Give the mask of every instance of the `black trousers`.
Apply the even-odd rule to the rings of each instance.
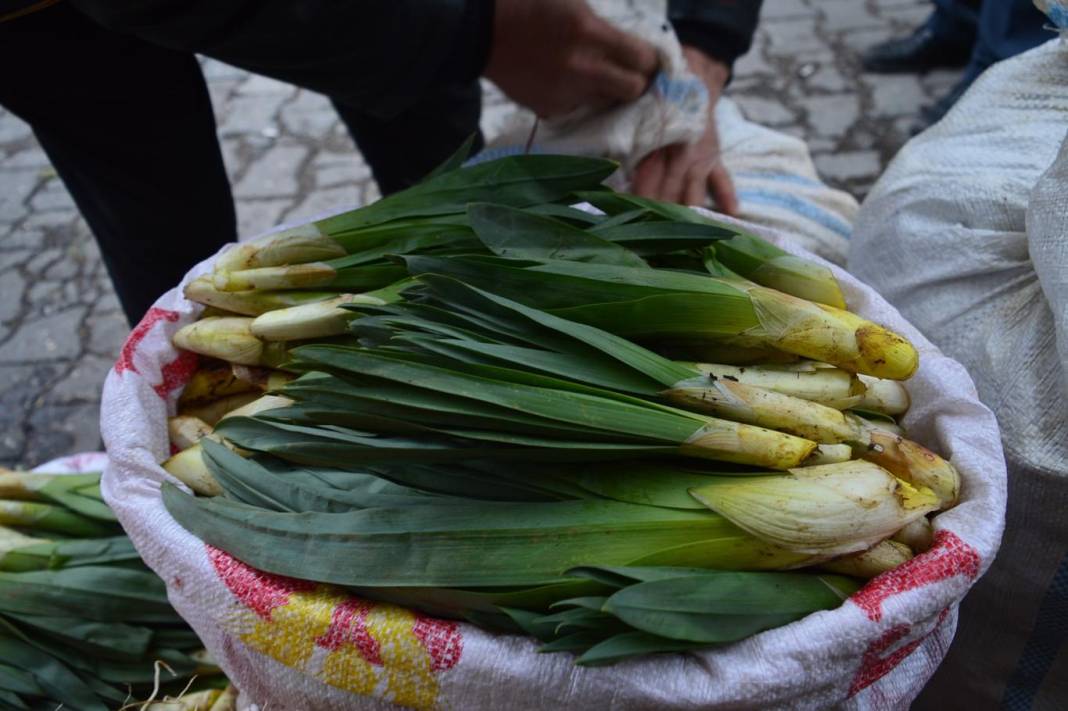
[[[210,97],[196,57],[105,29],[63,3],[0,25],[0,104],[29,124],[94,234],[128,321],[135,323],[161,293],[176,285],[186,270],[237,237],[235,209],[218,142]],[[393,192],[414,183],[451,154],[478,126],[480,95],[477,81],[468,86],[442,88],[399,116],[385,122],[335,100],[334,105],[372,169],[383,193]]]

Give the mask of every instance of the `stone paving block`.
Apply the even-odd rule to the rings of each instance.
[[[88,354],[74,363],[70,369],[50,390],[47,396],[49,400],[66,402],[74,400],[87,401],[99,401],[104,381],[108,372],[114,364],[114,359]]]
[[[17,272],[33,255],[33,251],[28,248],[17,247],[11,248],[4,248],[0,247],[0,279],[7,275]],[[0,294],[6,293],[4,289],[0,286]]]
[[[56,455],[98,450],[102,447],[98,416],[100,404],[98,399],[91,402],[67,404],[49,404],[33,411],[29,419],[27,436],[23,457],[26,462],[41,463],[60,455]]]
[[[13,143],[17,141],[21,141],[32,137],[32,131],[28,124],[12,114],[5,112],[0,118],[0,144]]]
[[[283,218],[284,222],[302,222],[338,212],[352,209],[360,204],[360,193],[357,185],[345,185],[337,187],[318,190],[307,196],[304,201],[285,213]]]
[[[277,115],[280,108],[287,98],[283,95],[251,95],[249,96],[236,96],[231,100],[225,119],[219,126],[220,133],[224,136],[255,133],[260,133],[267,129],[277,131]]]
[[[377,184],[373,181],[368,181],[367,183],[363,184],[360,197],[357,201],[356,205],[364,205],[369,204],[381,198],[381,193]]]
[[[802,80],[807,91],[815,90],[819,92],[842,92],[851,88],[840,70],[831,61],[813,62],[803,65]]]
[[[879,10],[879,14],[883,15],[886,10],[892,10],[897,8],[910,7],[924,7],[930,10],[932,5],[931,0],[868,0],[871,4]]]
[[[282,108],[279,115],[280,123],[288,132],[316,140],[320,140],[334,129],[335,125],[340,123],[340,119],[334,108],[325,97],[302,91],[301,97],[309,96],[311,99],[288,104]]]
[[[227,173],[233,184],[247,165],[243,155],[245,151],[242,138],[238,136],[222,137],[220,136],[219,143]]]
[[[892,5],[884,8],[880,8],[879,13],[881,17],[889,20],[904,34],[922,25],[932,13],[934,7],[930,3],[925,4],[912,4]]]
[[[825,46],[824,41],[817,35],[814,23],[810,21],[788,20],[782,20],[775,22],[768,22],[763,25],[769,39],[768,50],[769,56],[789,56],[802,51],[816,50]]]
[[[119,309],[111,308],[102,308],[99,302],[91,314],[86,320],[86,326],[89,332],[87,343],[87,348],[90,352],[107,358],[110,363],[114,361],[130,330],[125,317]]]
[[[22,297],[26,287],[25,279],[19,272],[13,269],[0,271],[0,322],[8,322],[13,320],[22,312]]]
[[[841,40],[844,47],[858,54],[873,46],[900,34],[887,23],[882,26],[870,29],[863,29],[842,33]]]
[[[865,83],[871,88],[872,96],[872,104],[871,115],[878,117],[891,117],[903,115],[915,115],[923,104],[927,103],[927,97],[918,76],[913,75],[891,75],[879,76],[877,80],[865,76]]]
[[[234,193],[237,198],[250,198],[292,196],[298,192],[300,186],[296,178],[296,168],[303,160],[307,154],[307,149],[303,146],[295,144],[288,145],[275,145],[252,163],[242,178],[234,188]]]
[[[36,277],[40,277],[48,267],[62,258],[62,252],[57,248],[52,248],[42,249],[38,250],[34,257],[26,264],[25,269],[28,273]]]
[[[56,366],[40,365],[26,365],[10,366],[0,365],[0,466],[11,466],[26,463],[22,456],[26,440],[25,430],[34,400],[39,396],[40,389],[47,381],[47,376],[41,374]]]
[[[224,121],[229,115],[231,111],[230,104],[231,99],[240,84],[240,80],[236,79],[220,79],[208,83],[208,87],[210,98],[215,114],[217,124]]]
[[[44,232],[38,229],[32,229],[24,222],[17,227],[8,229],[6,232],[0,227],[0,249],[4,253],[0,260],[0,266],[7,267],[13,260],[20,261],[10,253],[14,250],[35,250],[39,249],[45,238]]]
[[[284,199],[262,200],[255,201],[243,200],[237,202],[238,230],[239,239],[247,239],[263,233],[281,222],[281,218],[284,212],[292,207],[294,203],[294,198],[282,198]]]
[[[60,282],[68,281],[79,275],[84,264],[84,260],[80,259],[75,250],[68,250],[60,259],[52,263],[44,272],[42,276],[45,280]]]
[[[735,62],[734,69],[735,81],[743,77],[749,77],[755,75],[771,74],[775,71],[773,67],[765,61],[763,54],[757,46],[752,49]]]
[[[27,321],[21,324],[0,347],[0,363],[8,364],[35,361],[61,360],[75,358],[81,350],[81,338],[80,327],[89,307],[76,305],[56,313]]]
[[[30,203],[32,209],[39,212],[56,211],[70,211],[74,206],[73,202],[62,181],[57,178],[48,179],[34,194]]]
[[[863,150],[861,151],[841,152],[830,154],[814,155],[813,160],[819,174],[826,179],[840,182],[871,176],[877,172],[880,164],[879,153],[874,150]]]
[[[316,188],[325,188],[343,185],[351,185],[370,179],[370,169],[364,161],[358,160],[353,156],[349,156],[343,159],[320,165],[313,165],[315,177]]]
[[[950,91],[960,78],[962,71],[957,69],[944,69],[927,73],[919,76],[919,80],[924,91],[927,96],[933,98],[940,97]]]
[[[796,121],[796,117],[790,109],[780,103],[768,98],[740,95],[731,95],[741,108],[745,116],[751,120],[767,126],[779,127]]]
[[[20,224],[20,228],[54,232],[58,230],[72,230],[75,222],[81,220],[80,216],[74,207],[73,202],[71,202],[61,209],[55,209],[45,212],[35,212],[31,214]],[[52,196],[51,200],[59,200],[58,196]]]
[[[812,9],[808,3],[803,0],[771,0],[762,4],[760,19],[762,23],[766,21],[785,18],[803,18],[810,17],[812,13]]]
[[[237,90],[240,95],[280,95],[288,97],[294,93],[297,89],[291,84],[282,82],[272,78],[257,74],[251,74],[243,81],[239,85]]]
[[[2,164],[6,168],[30,168],[39,170],[50,168],[50,163],[46,154],[42,149],[35,145],[30,147],[13,151],[12,154],[4,158]]]
[[[13,222],[25,216],[27,209],[25,203],[39,182],[36,171],[30,169],[0,170],[0,223]]]
[[[811,96],[803,100],[802,104],[807,110],[808,122],[818,135],[830,138],[841,138],[857,120],[860,108],[858,96],[854,93]]]
[[[880,26],[882,20],[872,12],[867,3],[862,0],[821,0],[813,6],[822,14],[822,30],[829,32],[839,32]]]
[[[201,69],[205,77],[209,84],[218,79],[243,79],[248,76],[248,72],[217,60],[205,57],[201,57]]]

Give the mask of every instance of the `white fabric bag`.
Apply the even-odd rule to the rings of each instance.
[[[875,579],[840,607],[716,650],[686,655],[663,655],[598,669],[575,668],[569,655],[539,653],[533,639],[492,634],[467,624],[429,618],[391,605],[365,601],[333,588],[260,573],[197,540],[171,518],[161,503],[160,484],[172,480],[158,464],[170,454],[166,425],[180,389],[197,366],[196,356],[174,350],[169,339],[177,329],[193,320],[201,308],[181,297],[181,286],[163,295],[131,334],[105,384],[101,421],[109,458],[102,490],[145,560],[166,582],[171,602],[201,636],[208,650],[242,692],[244,706],[262,711],[366,709],[391,707],[480,709],[609,708],[628,709],[665,708],[905,708],[937,666],[952,634],[957,604],[992,559],[1002,531],[1005,475],[997,427],[991,413],[978,402],[971,381],[960,364],[942,355],[876,293],[840,269],[834,269],[854,310],[910,337],[921,352],[921,370],[907,383],[914,403],[904,423],[916,439],[951,458],[964,478],[961,504],[936,518],[936,546],[898,569]],[[808,255],[783,235],[743,222],[744,226],[796,254]],[[206,261],[192,270],[182,284],[210,268]]]
[[[1058,39],[990,68],[941,122],[915,138],[900,152],[860,209],[848,266],[879,291],[944,351],[965,365],[976,383],[980,398],[996,413],[1001,427],[1009,474],[1007,528],[999,559],[963,606],[960,631],[946,663],[923,698],[923,707],[944,708],[949,697],[953,708],[1064,709],[1068,701],[1068,475],[1068,187],[1068,44]],[[1068,25],[1068,15],[1062,2],[1059,15]]]

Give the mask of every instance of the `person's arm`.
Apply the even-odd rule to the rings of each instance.
[[[668,146],[653,152],[638,165],[633,182],[633,190],[640,195],[685,204],[703,205],[710,191],[717,208],[726,214],[737,214],[738,204],[732,181],[721,160],[717,128],[714,116],[715,106],[730,78],[733,62],[750,48],[758,20],[761,3],[757,0],[671,0],[669,7],[670,19],[683,45],[684,53],[692,71],[703,80],[709,94],[709,115],[705,133],[694,143]]]
[[[699,50],[708,57],[726,66],[729,72],[736,60],[750,49],[757,25],[762,4],[762,0],[669,0],[669,18],[682,44]]]

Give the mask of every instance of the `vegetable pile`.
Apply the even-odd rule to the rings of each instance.
[[[9,709],[104,711],[128,704],[149,709],[193,709],[225,711],[233,708],[234,694],[214,687],[190,692],[188,686],[225,686],[225,679],[203,651],[201,641],[168,604],[165,585],[143,562],[100,495],[99,473],[67,475],[0,470],[0,706]],[[181,703],[145,704],[144,699],[182,696]]]
[[[462,153],[422,183],[372,205],[245,243],[219,256],[212,272],[188,284],[186,296],[209,307],[174,337],[175,346],[205,355],[170,424],[172,442],[181,451],[163,465],[197,495],[165,485],[164,502],[171,514],[196,536],[263,571],[352,588],[360,594],[499,629],[524,631],[544,642],[544,651],[572,651],[580,664],[603,664],[649,653],[687,650],[730,642],[837,606],[866,579],[898,565],[931,544],[928,515],[956,504],[960,476],[945,459],[907,438],[895,419],[909,408],[903,381],[918,368],[918,353],[905,338],[848,311],[839,285],[828,268],[792,256],[742,230],[683,208],[610,191],[600,184],[616,166],[593,158],[520,155],[461,169]]]

